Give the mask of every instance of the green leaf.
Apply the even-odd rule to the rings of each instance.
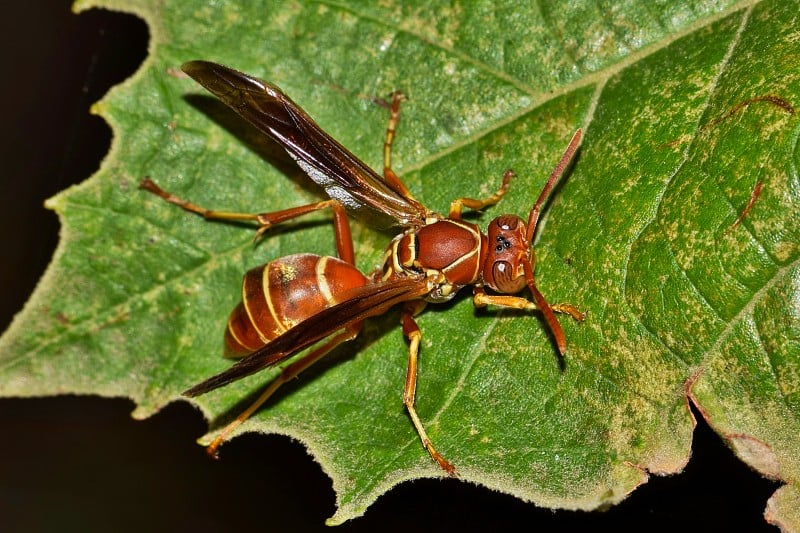
[[[601,7],[595,2],[541,3],[529,11],[512,2],[268,2],[218,7],[200,2],[103,1],[101,6],[137,12],[151,24],[151,55],[140,71],[95,106],[116,131],[112,150],[96,176],[48,201],[63,221],[62,244],[35,293],[0,341],[2,396],[84,393],[133,398],[142,418],[180,397],[180,391],[231,365],[220,356],[226,317],[237,302],[242,272],[270,259],[296,252],[334,253],[327,217],[281,229],[253,244],[253,232],[237,225],[205,222],[136,188],[144,175],[203,206],[246,212],[270,211],[318,200],[321,194],[288,158],[177,71],[181,63],[202,57],[277,83],[336,138],[378,169],[387,112],[370,100],[399,88],[408,94],[394,152],[395,168],[420,201],[445,213],[452,198],[490,194],[509,166],[518,174],[506,199],[480,218],[483,222],[501,211],[525,215],[575,128],[586,129],[580,156],[547,208],[537,244],[537,283],[551,302],[567,301],[590,313],[583,325],[562,318],[570,349],[562,363],[540,317],[519,313],[474,310],[467,293],[450,305],[430,306],[419,319],[423,334],[416,407],[435,444],[457,467],[461,478],[550,507],[590,509],[618,502],[651,474],[677,473],[688,460],[694,423],[687,397],[742,459],[763,474],[787,483],[768,502],[767,519],[788,528],[800,529],[800,460],[800,229],[796,106],[800,103],[800,2],[660,2]],[[243,429],[288,434],[302,441],[331,477],[339,498],[335,524],[361,514],[377,497],[402,480],[443,475],[422,448],[401,403],[407,352],[395,311],[368,322],[362,335],[282,389]],[[274,373],[257,375],[195,400],[216,428],[234,416]],[[359,224],[353,228],[359,265],[365,272],[377,265],[390,236]]]

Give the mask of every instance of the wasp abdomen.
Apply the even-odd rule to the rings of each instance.
[[[370,281],[355,266],[340,259],[309,254],[297,254],[278,259],[250,270],[244,276],[242,287],[242,302],[234,309],[229,318],[225,339],[226,355],[230,357],[241,357],[261,348],[271,340],[313,315],[341,301],[341,295],[352,289],[366,285]]]

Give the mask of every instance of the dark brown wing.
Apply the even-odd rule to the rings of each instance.
[[[324,310],[310,317],[271,341],[262,348],[245,357],[228,369],[186,390],[183,394],[190,397],[198,396],[223,386],[264,369],[280,363],[345,327],[370,317],[381,314],[396,304],[422,297],[429,292],[426,281],[422,279],[405,279],[389,282],[368,285],[358,289],[345,301]]]
[[[205,61],[192,61],[182,65],[182,70],[261,131],[279,143],[297,162],[302,169],[318,184],[325,188],[330,197],[338,200],[349,209],[357,211],[366,206],[386,215],[402,226],[410,226],[422,224],[428,212],[420,203],[396,190],[379,175],[356,157],[319,127],[312,118],[277,87],[267,82],[221,65]]]

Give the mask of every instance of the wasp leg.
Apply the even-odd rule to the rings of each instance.
[[[473,298],[475,307],[484,307],[488,305],[531,311],[540,309],[534,302],[521,297],[505,295],[489,295],[482,291],[476,291]],[[566,303],[550,305],[553,311],[569,315],[578,322],[585,320],[586,314],[580,311],[576,306]]]
[[[231,212],[208,209],[197,205],[164,190],[149,178],[144,178],[140,183],[140,187],[185,210],[199,215],[210,220],[241,221],[250,221],[258,224],[257,235],[261,235],[273,226],[292,219],[326,208],[333,208],[340,203],[335,200],[329,200],[267,213],[249,213]]]
[[[412,195],[396,174],[391,167],[391,158],[392,146],[396,133],[397,126],[399,122],[400,108],[400,103],[406,100],[406,96],[401,91],[395,91],[392,95],[392,100],[391,104],[384,103],[381,99],[382,105],[388,105],[390,112],[390,118],[387,126],[383,152],[384,158],[384,166],[383,170],[384,178],[389,186],[402,196],[413,199]]]
[[[568,314],[580,323],[586,315],[573,305],[564,303],[553,305],[548,304],[535,285],[530,282],[529,287],[536,301],[533,302],[521,297],[502,295],[487,295],[480,287],[474,290],[473,302],[476,307],[483,307],[490,304],[510,308],[525,310],[539,310],[544,316],[554,337],[560,354],[564,356],[567,346],[565,335],[553,311]]]
[[[360,331],[362,323],[356,323],[335,336],[326,343],[303,357],[282,369],[280,375],[275,378],[252,404],[220,431],[211,443],[207,446],[206,450],[209,456],[216,458],[220,446],[227,440],[231,433],[251,416],[276,392],[281,385],[293,379],[342,343],[354,339]]]
[[[417,378],[417,365],[419,345],[421,338],[421,331],[413,317],[421,312],[425,305],[424,301],[418,300],[407,303],[404,307],[401,318],[403,333],[409,340],[409,360],[403,398],[403,402],[406,408],[424,447],[440,467],[450,476],[456,476],[456,468],[436,450],[426,432],[421,421],[418,416],[414,407]]]
[[[451,203],[449,214],[449,218],[455,220],[461,220],[461,215],[463,207],[477,211],[489,206],[497,204],[507,192],[512,178],[516,176],[512,169],[505,171],[500,188],[493,194],[487,198],[483,199],[478,199],[462,197],[455,200]]]

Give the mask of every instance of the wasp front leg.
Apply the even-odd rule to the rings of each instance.
[[[454,200],[451,204],[449,212],[449,218],[455,220],[462,220],[462,208],[466,207],[472,210],[477,211],[498,203],[507,192],[512,178],[517,175],[511,169],[505,171],[500,188],[493,194],[487,198],[483,199],[477,199],[464,197]]]
[[[486,307],[487,305],[531,311],[540,309],[535,303],[522,297],[503,295],[490,295],[481,289],[475,289],[473,300],[475,307]],[[572,304],[566,303],[560,303],[549,306],[553,309],[553,311],[569,315],[578,322],[582,322],[585,318],[586,314],[580,311],[577,307]]]
[[[421,331],[414,318],[425,307],[425,302],[421,300],[416,300],[405,304],[401,318],[403,333],[409,340],[409,360],[403,398],[403,402],[406,408],[424,447],[440,467],[450,476],[456,476],[456,468],[436,450],[427,434],[421,421],[415,410],[415,396],[417,380],[417,366],[419,346],[421,339]]]
[[[549,305],[533,283],[529,286],[537,303],[521,297],[506,295],[489,295],[481,288],[474,288],[473,304],[478,308],[484,307],[488,305],[495,305],[501,307],[531,311],[537,310],[541,311],[553,334],[559,351],[563,355],[566,351],[566,339],[563,331],[553,312],[568,314],[578,322],[582,322],[586,315],[575,306],[567,303],[562,303],[553,305]]]

